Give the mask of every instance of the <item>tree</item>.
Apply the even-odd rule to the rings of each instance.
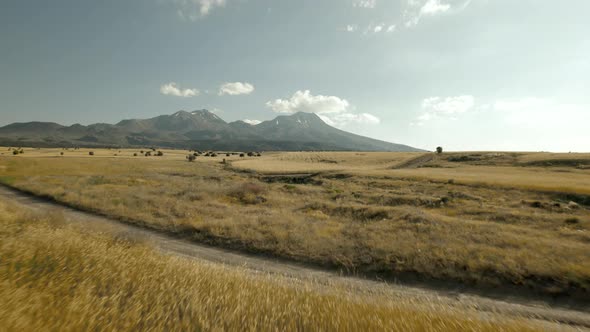
[[[441,154],[443,152],[443,148],[439,146],[439,147],[436,148],[436,152],[439,154]]]

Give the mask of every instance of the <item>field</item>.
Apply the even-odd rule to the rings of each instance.
[[[188,151],[163,151],[163,156],[144,157],[136,150],[93,150],[94,156],[89,155],[89,150],[25,149],[23,154],[13,156],[5,147],[0,158],[0,180],[5,184],[83,209],[209,244],[308,263],[374,278],[454,285],[476,289],[498,290],[587,303],[590,293],[590,154],[510,153],[445,153],[441,155],[413,153],[263,153],[262,157],[243,157],[235,156],[200,157],[193,163],[185,161]]]
[[[279,330],[420,331],[533,331],[556,326],[523,319],[509,319],[492,314],[482,314],[464,307],[460,310],[433,302],[428,303],[388,297],[384,294],[360,295],[337,285],[319,291],[317,285],[307,282],[303,283],[281,277],[256,274],[242,269],[169,256],[155,250],[147,243],[127,239],[116,234],[98,234],[64,222],[60,214],[44,214],[24,213],[19,209],[0,201],[0,295],[3,300],[0,304],[0,325],[3,331],[22,331],[45,330],[54,331],[111,330],[115,331],[210,330],[273,331]]]

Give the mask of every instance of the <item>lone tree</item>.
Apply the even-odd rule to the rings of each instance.
[[[441,154],[443,152],[443,148],[439,146],[439,147],[436,148],[436,152],[439,154]]]

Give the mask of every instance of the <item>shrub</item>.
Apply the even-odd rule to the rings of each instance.
[[[157,156],[163,156],[164,155],[162,151],[158,151],[156,155]]]
[[[240,155],[239,156],[243,158],[244,156],[245,158],[245,154],[244,153],[240,153]]]
[[[226,153],[226,157],[230,157],[230,153]]]
[[[439,154],[441,154],[443,152],[443,148],[439,146],[439,147],[436,148],[436,152]]]
[[[92,151],[90,151],[89,154],[90,156],[94,156],[94,152]]]
[[[63,157],[64,153],[65,152],[60,152],[60,156],[61,154]]]
[[[254,156],[254,153],[253,152],[249,152],[246,154],[250,157]]]
[[[134,153],[133,156],[135,157],[139,154],[136,153]]]
[[[19,151],[17,150],[13,150],[12,154],[13,152],[13,155],[18,155],[19,153]]]
[[[241,202],[245,204],[256,204],[263,203],[267,201],[262,195],[267,192],[266,188],[258,184],[248,182],[250,183],[244,183],[235,187],[229,192],[229,196],[237,199]]]
[[[194,154],[190,155],[189,155],[185,158],[190,162],[194,162],[196,159],[196,155]]]
[[[567,218],[565,221],[566,224],[571,224],[569,225],[578,224],[580,223],[580,220],[578,218],[574,217],[570,218]]]

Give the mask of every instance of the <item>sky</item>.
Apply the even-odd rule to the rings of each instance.
[[[354,133],[431,150],[440,145],[447,150],[590,151],[590,0],[163,0],[1,0],[0,5],[0,126],[14,122],[49,121],[64,124],[115,123],[123,119],[144,118],[186,110],[209,109],[227,121],[246,120],[251,124],[300,111],[316,113],[329,124]]]

